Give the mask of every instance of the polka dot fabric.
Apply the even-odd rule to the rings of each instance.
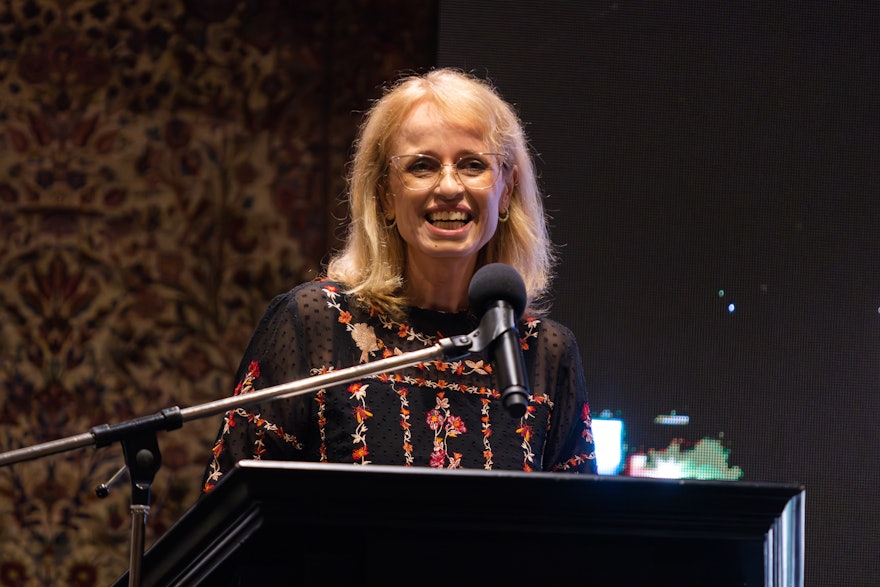
[[[323,389],[313,394],[232,410],[225,415],[205,476],[204,491],[208,492],[239,459],[264,459],[387,465],[595,473],[595,459],[582,366],[575,338],[567,328],[551,320],[526,317],[518,326],[530,385],[530,402],[523,418],[513,418],[503,409],[488,356],[478,353],[450,361],[436,361]],[[467,313],[452,314],[410,307],[403,322],[351,300],[340,285],[329,280],[305,283],[272,301],[255,332],[239,367],[236,395],[423,348],[440,338],[472,332],[479,319]]]

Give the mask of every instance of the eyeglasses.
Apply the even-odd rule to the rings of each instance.
[[[444,168],[449,167],[453,168],[455,177],[464,187],[474,189],[487,189],[493,186],[500,175],[500,170],[504,164],[504,155],[497,153],[473,153],[462,156],[453,164],[444,164],[434,157],[422,154],[403,155],[393,156],[391,160],[404,187],[411,190],[424,190],[433,189],[441,180]]]

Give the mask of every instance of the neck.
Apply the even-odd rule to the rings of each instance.
[[[406,293],[410,304],[416,307],[445,312],[458,312],[466,310],[468,306],[468,288],[475,269],[475,260],[469,261],[463,267],[461,259],[454,259],[455,263],[439,261],[428,266],[416,266],[408,263],[406,275]]]

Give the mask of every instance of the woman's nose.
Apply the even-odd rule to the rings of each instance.
[[[441,164],[440,177],[437,188],[440,193],[456,195],[462,192],[464,187],[457,175],[455,164]]]

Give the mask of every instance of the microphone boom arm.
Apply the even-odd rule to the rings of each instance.
[[[98,448],[120,441],[129,475],[131,488],[131,532],[129,578],[129,587],[140,587],[144,560],[146,519],[149,512],[151,486],[162,461],[157,436],[158,430],[172,430],[182,427],[184,422],[225,412],[232,409],[277,398],[298,396],[316,391],[330,385],[345,383],[387,371],[392,371],[441,358],[453,359],[468,355],[478,336],[461,335],[442,339],[429,347],[283,384],[182,409],[175,406],[156,413],[111,425],[103,424],[94,427],[87,433],[0,453],[0,467],[92,445]]]

